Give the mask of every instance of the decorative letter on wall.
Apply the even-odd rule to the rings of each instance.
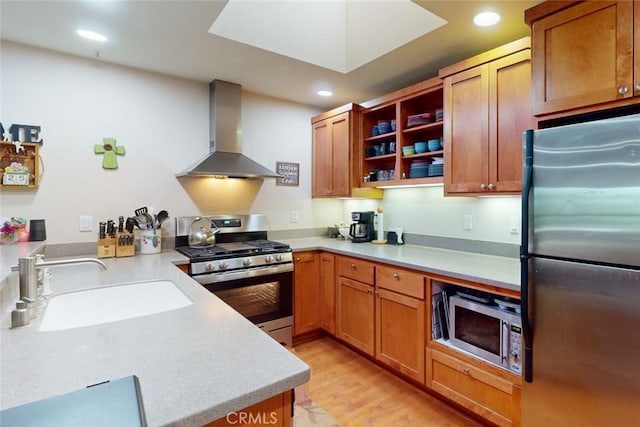
[[[116,146],[116,138],[103,138],[103,144],[94,144],[94,153],[99,154],[103,154],[103,160],[102,167],[105,169],[118,169],[117,155],[125,155],[125,148],[121,146]]]

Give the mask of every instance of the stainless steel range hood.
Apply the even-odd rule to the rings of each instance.
[[[191,167],[175,176],[214,176],[236,178],[275,178],[279,175],[242,154],[241,109],[241,85],[219,80],[215,80],[210,83],[210,153],[204,158]]]

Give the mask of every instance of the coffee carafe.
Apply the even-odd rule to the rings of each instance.
[[[374,224],[375,212],[371,211],[367,211],[363,212],[352,212],[351,217],[354,222],[350,226],[350,235],[352,238],[352,242],[358,243],[361,242],[370,242],[375,239],[375,231]]]

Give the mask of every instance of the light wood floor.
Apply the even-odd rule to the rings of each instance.
[[[342,427],[369,426],[386,426],[429,427],[434,426],[463,427],[480,425],[446,404],[402,380],[330,338],[326,337],[296,345],[294,352],[311,367],[311,379],[307,386],[307,393],[313,400],[327,411]]]

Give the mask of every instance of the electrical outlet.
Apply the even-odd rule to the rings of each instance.
[[[513,217],[510,217],[510,233],[513,234],[517,234],[519,233],[520,223],[520,218],[515,216],[511,216]]]
[[[84,232],[89,232],[93,231],[93,217],[88,215],[81,215],[79,221],[79,231]]]
[[[472,230],[473,226],[472,221],[472,216],[471,214],[467,214],[463,216],[464,223],[463,228],[468,231]]]
[[[299,221],[299,212],[295,210],[292,210],[290,213],[290,219],[291,223],[298,223]]]

